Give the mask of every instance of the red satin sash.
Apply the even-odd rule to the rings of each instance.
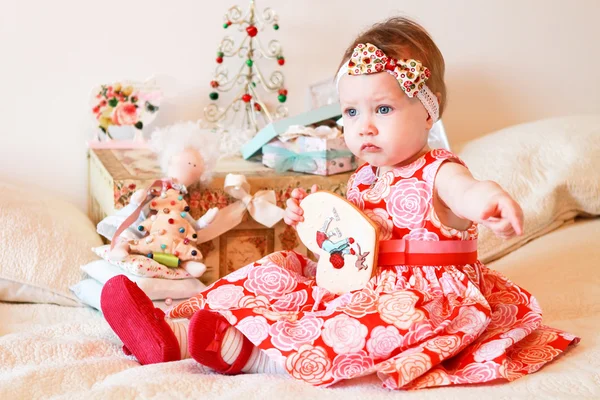
[[[380,241],[377,261],[379,266],[400,265],[430,265],[437,266],[470,264],[477,261],[477,240],[417,241],[400,239],[398,240],[388,240]]]

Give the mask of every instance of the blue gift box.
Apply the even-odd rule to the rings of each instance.
[[[333,119],[337,120],[341,115],[341,108],[339,103],[334,103],[291,117],[272,122],[259,131],[251,140],[242,147],[242,155],[244,159],[249,159],[260,151],[266,144],[279,135],[284,133],[291,125],[299,125],[306,126],[318,123],[329,119]]]

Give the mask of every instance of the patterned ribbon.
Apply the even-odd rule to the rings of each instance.
[[[211,240],[232,229],[241,222],[246,212],[250,214],[254,220],[267,227],[272,227],[282,219],[284,214],[284,210],[277,206],[275,191],[271,190],[262,190],[257,192],[253,195],[250,194],[250,186],[244,175],[232,174],[228,174],[225,179],[224,188],[225,192],[238,201],[220,210],[214,220],[204,229],[198,232],[198,244]]]
[[[351,157],[352,153],[348,150],[338,150],[318,151],[297,153],[283,147],[267,145],[262,148],[267,150],[275,155],[275,169],[277,173],[282,173],[291,169],[295,171],[307,172],[311,172],[317,169],[316,159],[321,159]]]
[[[400,239],[398,240],[384,240],[379,242],[378,257],[377,261],[379,266],[400,265],[434,265],[438,266],[471,264],[477,261],[477,240],[458,240],[436,241],[417,241]]]

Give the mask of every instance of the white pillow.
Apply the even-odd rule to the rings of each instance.
[[[93,248],[93,250],[96,254],[106,261],[133,275],[150,278],[175,279],[186,279],[192,276],[182,268],[170,268],[159,263],[143,255],[133,254],[128,255],[123,261],[119,261],[109,260],[110,245],[106,245]]]
[[[97,258],[89,249],[101,245],[101,240],[90,220],[75,206],[39,189],[28,188],[0,182],[0,301],[19,302],[53,303],[62,305],[79,306],[80,304],[69,290],[69,286],[80,280],[82,276],[79,267]]]
[[[97,310],[101,311],[100,302],[102,289],[103,285],[94,279],[89,278],[81,281],[71,287],[71,289],[75,295],[79,298],[81,302]],[[159,308],[166,312],[170,308],[174,307],[187,299],[174,299],[170,305],[166,305],[165,301],[153,301],[155,307]]]
[[[155,278],[147,278],[138,276],[128,273],[104,260],[97,260],[81,267],[83,271],[100,283],[103,284],[114,276],[121,275],[125,275],[129,279],[134,282],[153,300],[159,300],[169,298],[174,298],[178,299],[191,297],[197,294],[207,287],[197,279],[193,278],[183,279],[178,280]]]
[[[505,241],[496,237],[489,229],[480,225],[479,248],[480,258],[484,263],[500,258],[528,242],[569,222],[579,215],[587,216],[600,215],[600,115],[594,116],[578,116],[549,119],[510,127],[488,135],[468,143],[460,154],[476,179],[496,181],[516,199],[523,209],[525,218],[524,234]]]

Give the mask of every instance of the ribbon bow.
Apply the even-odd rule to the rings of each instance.
[[[222,317],[218,319],[217,324],[215,330],[214,336],[211,342],[206,346],[205,350],[216,353],[220,351],[222,342],[225,332],[231,325]]]
[[[283,147],[267,145],[263,149],[275,154],[275,168],[276,172],[281,173],[291,169],[302,172],[311,172],[317,170],[317,165],[315,159],[327,159],[328,157],[332,158],[351,157],[352,153],[348,150],[340,150],[318,151],[297,153]]]
[[[251,215],[254,220],[267,227],[272,227],[283,218],[284,210],[276,205],[276,198],[274,190],[262,190],[257,192],[253,195],[250,194],[250,186],[244,175],[232,174],[228,174],[225,179],[224,188],[225,192],[239,201],[237,201],[220,210],[216,217],[208,227],[198,232],[198,242],[202,243],[215,238],[237,226],[242,220],[246,211]]]
[[[353,53],[348,63],[348,74],[353,75],[369,74],[381,72],[385,70],[394,76],[399,82],[403,91],[411,98],[422,89],[431,74],[428,68],[423,66],[421,62],[413,59],[405,59],[399,60],[387,57],[384,53],[373,44],[368,43],[366,44],[358,44]]]

